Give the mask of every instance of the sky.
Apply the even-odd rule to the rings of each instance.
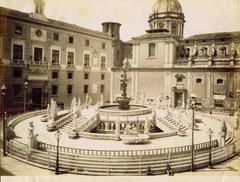
[[[118,22],[122,24],[121,29],[121,39],[125,41],[129,40],[133,37],[141,35],[145,33],[145,30],[149,29],[148,20],[153,5],[156,0],[46,0],[45,13],[48,18],[54,19],[78,25],[87,28],[95,30],[102,31],[101,23],[108,21]],[[240,0],[179,0],[182,6],[186,21],[184,29],[184,37],[187,37],[196,34],[220,32],[240,31]],[[0,0],[0,6],[9,8],[25,12],[33,12],[34,9],[33,0]]]

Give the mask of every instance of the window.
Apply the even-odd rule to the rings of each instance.
[[[104,80],[105,78],[105,74],[101,74],[101,80]]]
[[[164,29],[164,23],[160,22],[158,22],[158,29]]]
[[[42,61],[43,56],[43,52],[42,48],[34,47],[34,61],[38,61],[38,62]]]
[[[84,85],[84,94],[87,94],[88,92],[88,85]]]
[[[74,63],[74,52],[68,52],[68,60],[67,64],[69,65],[73,65]]]
[[[106,57],[105,56],[101,56],[101,68],[105,68],[106,66]]]
[[[13,45],[13,60],[22,60],[23,58],[23,46],[22,45],[14,44]]]
[[[217,85],[223,85],[224,83],[223,79],[217,79]]]
[[[178,28],[176,23],[172,23],[174,24],[171,24],[171,33],[177,35],[178,33]]]
[[[181,83],[183,80],[183,78],[181,77],[177,77],[177,83]]]
[[[155,57],[155,50],[156,44],[152,43],[150,44],[149,45],[149,57]]]
[[[106,48],[106,44],[104,43],[102,43],[102,49],[105,49]]]
[[[104,85],[101,85],[100,91],[102,92],[100,93],[104,93]]]
[[[22,27],[17,25],[16,27],[15,25],[15,33],[21,35],[22,33]]]
[[[22,76],[22,70],[20,69],[13,69],[13,77],[16,78],[21,78]]]
[[[223,100],[215,100],[214,105],[216,106],[214,107],[218,107],[222,108],[224,105],[224,104]]]
[[[67,89],[67,93],[69,94],[73,94],[72,93],[73,86],[72,85],[68,85]]]
[[[70,72],[68,74],[68,79],[73,79],[73,74],[74,73]]]
[[[58,64],[59,62],[59,50],[52,50],[52,64]]]
[[[52,72],[52,77],[53,79],[57,79],[58,77],[58,72]]]
[[[85,40],[85,46],[89,46],[90,45],[90,41],[89,40]]]
[[[53,35],[53,39],[56,41],[60,40],[59,39],[59,34],[58,33],[54,33]]]
[[[84,65],[85,67],[89,67],[90,65],[90,55],[88,54],[84,54]]]
[[[69,38],[69,43],[72,44],[73,44],[74,40],[74,39],[71,35]]]
[[[84,79],[87,80],[85,79],[89,79],[89,74],[87,73],[84,74]]]
[[[52,85],[52,95],[57,95],[58,93],[58,86],[56,85]]]
[[[196,78],[196,83],[198,84],[202,83],[202,79],[198,78],[197,80]]]
[[[18,84],[14,84],[13,87],[13,95],[16,96],[21,95],[22,85]]]

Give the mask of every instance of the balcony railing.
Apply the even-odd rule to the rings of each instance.
[[[83,70],[91,70],[91,69],[90,65],[84,65],[83,68]]]
[[[23,60],[12,59],[10,62],[11,65],[22,66],[26,65],[25,64],[25,61]]]
[[[52,63],[51,66],[51,68],[58,69],[62,68],[60,67],[62,66],[58,63]]]
[[[33,67],[31,66],[36,67],[48,67],[48,63],[47,62],[37,61],[30,61],[29,64],[30,67]]]
[[[67,64],[67,69],[76,69],[76,66],[73,64]]]

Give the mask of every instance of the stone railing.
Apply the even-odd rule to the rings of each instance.
[[[31,117],[35,117],[34,116],[46,114],[47,111],[45,110],[39,110],[37,111],[29,112],[18,116],[11,120],[8,124],[9,125],[10,125],[14,128],[16,125],[24,120],[25,120]]]
[[[92,129],[94,124],[96,124],[97,120],[97,114],[94,114],[93,116],[89,118],[85,121],[79,126],[78,125],[77,130],[81,132],[82,131],[88,131]]]
[[[59,128],[60,128],[69,123],[72,121],[72,113],[70,113],[65,116],[56,121],[55,120],[57,130]]]

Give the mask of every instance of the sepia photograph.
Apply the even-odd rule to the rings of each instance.
[[[236,182],[240,180],[240,33],[240,0],[60,0],[0,0],[0,84],[1,90],[0,101],[1,105],[0,136],[0,174],[2,182],[75,181],[97,182],[116,181],[175,181],[194,182],[211,181]]]

